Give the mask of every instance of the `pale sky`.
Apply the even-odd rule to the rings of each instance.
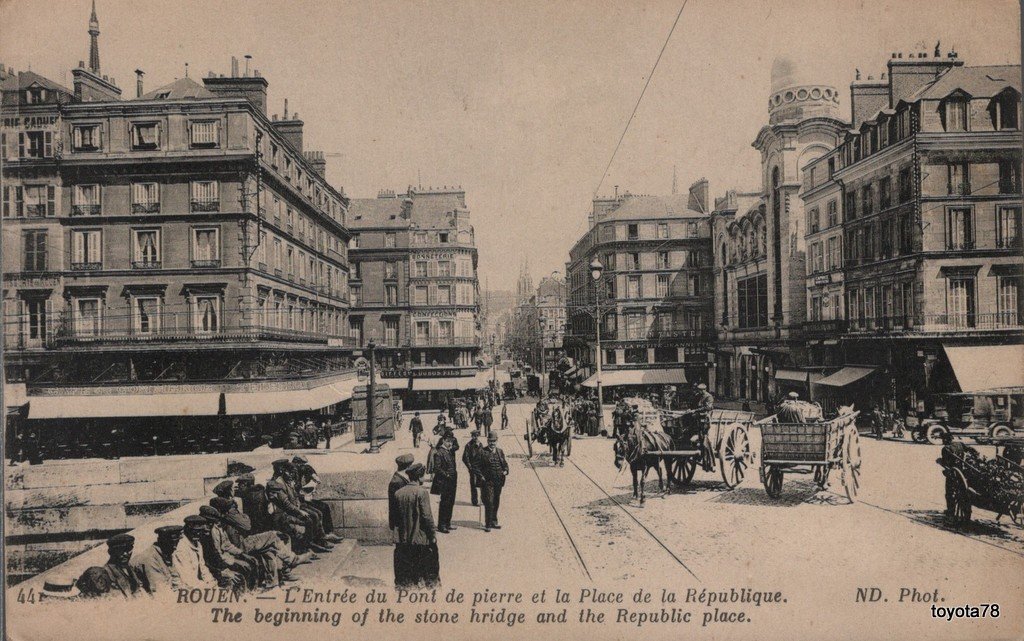
[[[226,0],[98,0],[102,72],[116,78],[128,97],[134,96],[134,68],[145,70],[147,91],[183,76],[186,61],[193,77],[229,72],[229,56],[249,54],[269,83],[270,112],[282,112],[284,98],[305,122],[306,148],[330,152],[328,180],[354,197],[373,197],[381,187],[402,190],[409,184],[464,186],[477,234],[482,285],[513,289],[520,262],[528,256],[535,281],[563,267],[570,247],[583,232],[593,193],[680,5],[681,1],[527,0],[292,0],[285,2]],[[967,65],[1020,63],[1020,13],[1015,1],[957,0],[840,1],[690,0],[600,193],[608,196],[616,184],[635,193],[669,194],[675,165],[681,191],[703,175],[711,181],[711,193],[759,187],[759,155],[750,145],[766,120],[772,59],[789,56],[808,76],[841,89],[843,111],[848,115],[848,88],[856,67],[877,77],[892,52],[955,47]],[[0,0],[0,63],[22,70],[29,68],[70,86],[70,69],[88,57],[89,0]]]

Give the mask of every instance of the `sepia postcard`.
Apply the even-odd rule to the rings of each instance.
[[[2,521],[4,638],[19,641],[380,639],[739,640],[1024,640],[1024,273],[1021,6],[1011,0],[565,0],[0,0],[0,187],[2,191]]]

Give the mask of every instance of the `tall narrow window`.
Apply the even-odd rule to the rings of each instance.
[[[160,325],[159,304],[159,299],[155,297],[139,297],[134,299],[134,329],[137,334],[148,335],[158,333]]]
[[[193,267],[206,268],[220,266],[219,243],[219,228],[195,228],[193,231],[192,263]]]
[[[132,183],[132,209],[133,213],[159,213],[160,209],[159,188],[158,183],[148,182],[150,183]]]
[[[992,119],[993,128],[996,130],[1015,130],[1019,128],[1019,120],[1020,94],[1008,89],[994,97],[989,107],[989,112]]]
[[[1022,245],[1021,238],[1022,211],[1020,206],[1013,206],[1009,207],[999,207],[997,214],[997,246],[1001,248],[1020,248]]]
[[[975,327],[975,278],[958,276],[948,278],[947,304],[948,324],[957,327]]]
[[[72,195],[72,215],[96,215],[100,214],[101,208],[101,193],[100,186],[95,184],[87,185],[76,185],[73,190]]]
[[[96,298],[79,298],[74,300],[74,325],[77,336],[98,336],[101,330],[100,299]]]
[[[1021,280],[1020,276],[999,276],[997,284],[997,326],[1004,327],[1015,327],[1021,325],[1021,307],[1024,302],[1020,296]]]
[[[668,295],[669,285],[669,276],[666,274],[660,274],[657,276],[656,291],[656,297],[663,298]]]
[[[960,98],[951,98],[946,101],[945,106],[945,125],[946,131],[955,132],[960,132],[967,131],[968,127],[968,104],[967,100]]]
[[[969,167],[967,163],[958,162],[956,163],[949,163],[947,167],[948,175],[948,194],[953,195],[970,195]]]
[[[210,212],[219,211],[219,194],[218,183],[215,181],[195,181],[191,183],[191,211],[196,212]]]
[[[133,256],[132,267],[137,268],[148,269],[160,267],[160,253],[159,230],[151,229],[149,230],[133,230]]]
[[[46,271],[47,267],[47,255],[46,248],[47,232],[44,230],[27,230],[23,232],[24,250],[24,270],[39,272]]]
[[[1021,191],[1021,167],[1019,161],[1015,160],[1005,160],[999,162],[999,193],[1004,194],[1019,194]]]
[[[102,267],[101,230],[73,230],[72,235],[72,262],[71,266],[73,270],[98,270]]]
[[[199,333],[217,333],[220,329],[220,298],[216,296],[200,296],[195,298],[194,307],[194,323],[195,331]]]
[[[964,207],[960,208],[950,208],[947,212],[947,249],[954,250],[964,250],[973,248],[974,234],[973,213],[971,208]]]
[[[192,121],[190,124],[190,146],[194,148],[216,148],[219,144],[219,122],[212,120],[205,120],[203,121]]]

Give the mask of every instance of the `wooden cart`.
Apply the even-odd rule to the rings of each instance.
[[[946,478],[945,488],[948,513],[955,525],[960,526],[971,521],[973,507],[997,513],[997,522],[1002,515],[1007,515],[1018,526],[1024,528],[1024,466],[998,455],[984,460],[967,455],[966,450],[955,451],[944,447],[942,457],[937,460]],[[992,439],[989,443],[999,446],[1004,440],[1021,442],[1011,437],[1007,439]],[[998,473],[997,477],[993,478],[993,473]]]
[[[774,417],[760,423],[762,438],[762,449],[759,475],[767,493],[772,499],[780,496],[785,472],[803,474],[812,473],[820,489],[826,488],[832,468],[839,468],[841,472],[841,482],[851,504],[856,500],[860,482],[861,453],[855,420],[859,412],[850,412],[828,421],[799,423],[781,423]]]
[[[711,459],[709,466],[713,470],[716,462],[724,483],[731,490],[742,482],[751,460],[748,431],[754,416],[753,412],[728,410],[712,410],[708,417],[707,438],[704,438],[703,427],[689,411],[680,412],[662,411],[660,419],[662,429],[672,438],[673,446],[672,450],[657,452],[657,456],[670,459],[676,464],[669,469],[674,469],[673,480],[680,485],[686,485],[691,482],[698,464],[703,464],[706,459]]]

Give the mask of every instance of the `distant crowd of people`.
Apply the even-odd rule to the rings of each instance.
[[[201,506],[196,514],[185,517],[183,523],[157,527],[155,543],[141,550],[135,550],[135,538],[128,534],[119,534],[107,539],[108,560],[105,565],[90,567],[76,580],[72,593],[86,597],[153,595],[169,594],[179,589],[218,587],[238,592],[274,588],[295,580],[291,572],[297,566],[317,560],[320,554],[328,552],[342,539],[334,534],[334,521],[328,504],[313,497],[321,478],[305,456],[274,460],[272,477],[266,485],[258,484],[251,473],[241,474],[235,481],[225,480],[216,485],[208,505]]]

